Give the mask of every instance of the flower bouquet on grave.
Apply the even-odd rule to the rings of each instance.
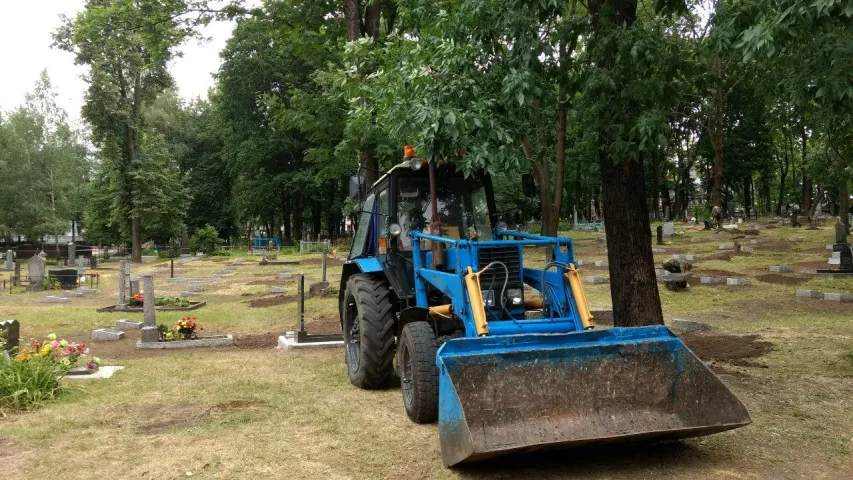
[[[84,366],[75,366],[84,356],[89,355],[89,350],[84,343],[72,343],[62,339],[57,341],[56,334],[50,334],[44,342],[34,338],[26,348],[21,349],[13,358],[14,361],[47,361],[54,365],[58,376],[69,374],[88,374],[98,370],[100,359],[96,357],[90,357]]]
[[[195,330],[203,331],[205,328],[196,322],[196,317],[188,316],[180,319],[174,327],[174,330],[179,338],[185,340],[192,340],[198,338]]]
[[[142,307],[143,305],[144,297],[143,293],[136,293],[129,298],[128,302],[128,306],[133,307]]]

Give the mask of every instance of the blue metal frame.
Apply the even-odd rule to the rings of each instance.
[[[466,337],[477,337],[477,332],[472,313],[468,306],[471,302],[464,281],[469,266],[476,272],[479,268],[479,251],[486,248],[514,246],[520,249],[525,246],[553,246],[555,261],[564,264],[574,264],[574,251],[572,239],[563,237],[548,237],[501,229],[494,230],[496,240],[479,241],[451,239],[417,232],[409,232],[412,240],[416,306],[428,309],[427,285],[431,285],[450,298],[454,312],[464,323]],[[534,333],[565,333],[583,331],[577,306],[563,271],[559,268],[549,270],[545,275],[545,285],[542,285],[542,269],[524,268],[522,281],[527,285],[541,292],[548,301],[548,308],[544,309],[541,318],[520,320],[489,321],[489,335],[504,335]],[[448,247],[445,251],[445,271],[439,271],[429,268],[432,254],[421,250],[420,240],[444,243]]]

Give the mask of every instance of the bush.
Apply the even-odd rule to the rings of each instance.
[[[77,344],[61,340],[57,341],[56,336],[52,334],[44,341],[34,340],[26,347],[12,353],[13,357],[0,356],[0,411],[7,409],[27,409],[39,406],[46,401],[57,398],[64,390],[60,381],[76,363],[89,353],[84,344]],[[94,357],[87,363],[88,369],[100,364],[100,360]]]
[[[190,301],[184,298],[178,297],[173,297],[166,296],[162,297],[155,297],[155,306],[171,306],[186,307],[190,306]]]
[[[193,253],[200,252],[207,255],[213,255],[216,253],[217,249],[222,243],[215,228],[208,224],[203,227],[196,230],[193,234],[190,240],[190,248]]]
[[[25,409],[37,407],[49,400],[57,398],[61,393],[63,388],[59,380],[69,371],[70,366],[55,361],[46,357],[36,357],[23,361],[9,361],[4,363],[0,360],[0,409]]]
[[[62,288],[60,282],[57,278],[51,277],[44,277],[42,280],[42,285],[43,289],[48,290],[58,290]]]

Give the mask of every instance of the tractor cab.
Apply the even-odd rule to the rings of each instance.
[[[397,299],[405,303],[414,301],[415,289],[412,280],[413,232],[436,233],[440,236],[456,240],[465,239],[479,241],[492,239],[496,221],[492,184],[489,175],[476,175],[467,178],[452,165],[444,164],[435,167],[436,213],[433,209],[428,166],[416,158],[394,167],[370,188],[363,203],[348,260],[358,266],[360,271],[382,271],[388,278],[391,288]],[[419,246],[421,251],[431,250],[432,242],[425,240]],[[343,278],[341,292],[346,282]]]

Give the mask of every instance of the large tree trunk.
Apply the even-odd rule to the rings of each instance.
[[[138,217],[134,216],[131,221],[131,261],[137,263],[142,263],[142,251],[141,247],[142,243],[142,235],[141,224]]]
[[[382,0],[369,0],[368,6],[367,4],[364,22],[365,32],[366,35],[372,38],[373,42],[378,42],[380,29],[379,30],[380,21],[380,17],[382,9]]]
[[[642,161],[623,159],[617,163],[607,154],[609,141],[604,130],[599,135],[600,148],[599,159],[604,191],[605,228],[608,242],[608,254],[614,322],[615,326],[663,325],[662,311],[654,268],[648,210],[644,188],[645,180]],[[593,17],[594,41],[607,36],[613,29],[633,28],[636,20],[637,0],[591,0],[589,4],[589,10]],[[599,58],[592,59],[602,68],[612,68],[619,53],[617,43],[612,43],[601,51]]]
[[[343,0],[343,6],[344,16],[347,29],[347,40],[352,41],[357,40],[361,34],[361,30],[360,26],[361,22],[361,18],[359,6],[359,0]]]
[[[811,209],[809,213],[809,219],[813,218],[818,215],[818,210],[821,205],[821,200],[823,196],[824,192],[824,185],[818,185],[817,193],[812,204]]]
[[[659,161],[653,161],[652,166],[651,186],[652,192],[652,214],[655,220],[660,219],[660,214],[659,214],[661,195],[660,196],[661,186],[660,178],[661,172]]]
[[[133,95],[133,112],[132,125],[129,132],[130,138],[130,171],[133,172],[137,167],[139,157],[141,116],[142,98],[141,72],[137,72],[135,76]],[[142,263],[142,229],[139,217],[133,206],[136,194],[135,189],[132,185],[133,181],[131,180],[130,192],[131,190],[131,200],[131,261],[137,263]]]
[[[641,163],[626,158],[617,164],[603,151],[600,158],[604,187],[604,206],[607,216],[605,227],[608,244],[608,254],[614,322],[615,326],[634,326],[664,324],[652,254],[651,233],[644,193],[643,170]]]
[[[294,244],[298,245],[303,238],[302,223],[302,193],[296,193],[291,200],[293,215],[293,224]]]
[[[553,217],[554,213],[554,207],[550,190],[550,185],[547,165],[543,166],[535,161],[531,161],[531,167],[535,179],[538,186],[540,203],[541,223],[541,230],[540,234],[544,236],[551,236],[556,234],[555,222]]]
[[[777,204],[776,213],[777,217],[782,215],[782,207],[784,203],[785,184],[789,169],[787,154],[784,159],[777,154],[777,162],[780,166],[780,181],[779,196]]]
[[[366,189],[371,187],[379,177],[379,172],[378,159],[373,154],[372,150],[364,150],[359,153],[359,163],[364,173]]]
[[[313,240],[315,241],[319,241],[321,235],[322,225],[322,208],[320,202],[316,200],[312,200],[311,204],[312,224],[312,233],[314,237]]]
[[[806,169],[807,143],[808,139],[805,127],[804,126],[801,135],[801,168],[803,180],[802,189],[802,204],[803,210],[806,214],[808,220],[811,221],[811,216],[812,188],[813,188],[812,181],[808,175]]]
[[[717,54],[712,59],[710,68],[717,81],[712,93],[712,108],[709,114],[709,138],[714,152],[713,173],[712,196],[711,200],[712,206],[717,206],[722,208],[722,192],[724,149],[724,105],[725,97],[723,91],[722,80],[724,73],[722,61]]]

